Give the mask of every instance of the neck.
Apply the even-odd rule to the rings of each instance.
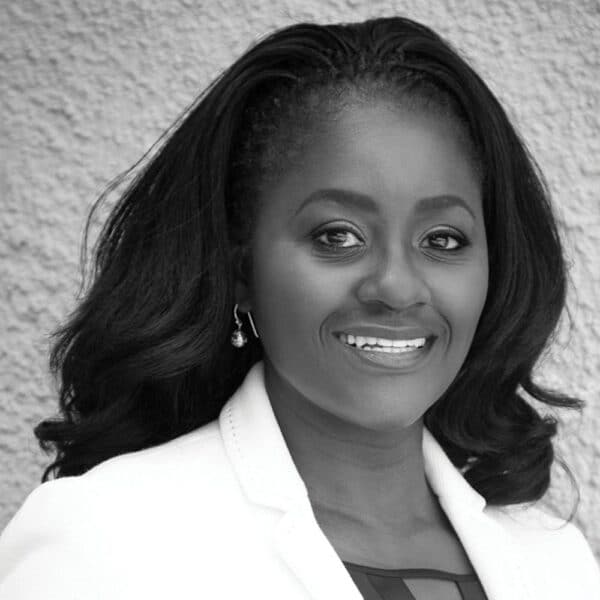
[[[316,517],[324,528],[370,532],[383,532],[396,538],[412,536],[445,523],[445,518],[425,478],[422,449],[423,424],[420,420],[400,430],[375,431],[344,420],[319,407],[282,381],[269,364],[265,363],[265,386],[279,425],[296,467],[307,488]]]

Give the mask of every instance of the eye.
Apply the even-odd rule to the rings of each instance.
[[[440,250],[446,252],[453,252],[458,251],[469,245],[468,240],[460,233],[454,230],[438,230],[428,234],[424,239],[429,242],[425,247],[436,250]]]
[[[338,226],[336,227],[330,227],[326,229],[322,229],[313,236],[313,240],[317,241],[317,245],[321,246],[325,248],[334,250],[339,249],[354,248],[362,244],[361,240],[357,234],[348,228]],[[353,240],[359,243],[353,243]]]

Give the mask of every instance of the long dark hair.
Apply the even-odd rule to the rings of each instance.
[[[333,25],[298,24],[276,31],[257,43],[220,75],[163,137],[154,155],[131,171],[132,180],[112,210],[95,246],[93,282],[64,325],[52,333],[51,372],[60,378],[60,417],[42,421],[34,430],[44,450],[55,449],[56,457],[42,477],[77,475],[111,457],[164,442],[213,420],[250,368],[263,355],[259,341],[253,339],[241,350],[232,347],[234,283],[250,247],[261,181],[280,173],[299,151],[310,124],[360,91],[366,99],[381,93],[418,106],[444,111],[465,133],[482,175],[484,217],[489,248],[489,292],[472,345],[462,368],[445,394],[426,413],[425,422],[458,467],[470,465],[465,478],[493,505],[539,500],[549,486],[557,419],[539,414],[525,395],[551,407],[581,407],[577,399],[541,388],[532,379],[532,370],[554,332],[565,303],[566,271],[561,245],[544,181],[535,163],[492,92],[459,54],[433,31],[408,19],[396,17]],[[85,246],[92,216],[111,188],[93,206],[86,225]]]

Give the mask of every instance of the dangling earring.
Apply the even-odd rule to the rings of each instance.
[[[243,347],[247,342],[247,338],[246,334],[242,330],[242,322],[238,316],[237,312],[238,304],[236,303],[234,307],[234,319],[237,327],[232,334],[230,339],[231,343],[234,347],[239,348]],[[256,338],[260,337],[257,332],[250,312],[247,313],[253,332]]]
[[[242,321],[238,318],[237,312],[238,304],[236,303],[234,307],[234,317],[237,327],[232,334],[230,339],[231,343],[234,347],[239,348],[243,347],[247,342],[247,338],[246,334],[242,330]]]

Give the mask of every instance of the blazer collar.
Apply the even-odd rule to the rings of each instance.
[[[258,505],[268,506],[283,513],[275,535],[276,544],[282,556],[304,584],[314,600],[328,600],[333,597],[355,600],[362,598],[341,560],[319,527],[313,513],[305,484],[296,468],[273,411],[264,384],[263,361],[252,366],[241,385],[224,406],[219,417],[219,424],[227,453],[247,498]],[[500,525],[485,512],[486,500],[469,485],[460,472],[451,462],[433,435],[425,428],[423,434],[424,465],[427,479],[462,543],[481,581],[489,600],[532,600],[527,587],[526,574],[521,571],[518,550]]]

